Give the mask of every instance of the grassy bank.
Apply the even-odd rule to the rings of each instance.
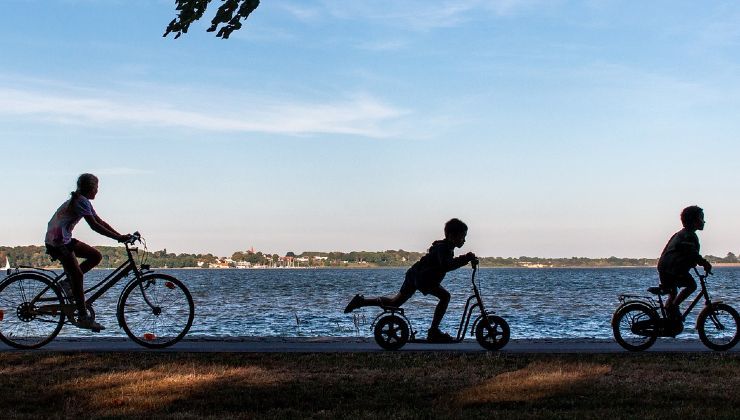
[[[542,417],[581,418],[666,418],[671,417],[740,418],[740,354],[515,355],[426,353],[314,354],[184,354],[152,353],[65,354],[29,353],[0,353],[0,412],[3,418],[15,418],[152,416],[174,418],[227,417],[264,418],[333,417],[351,418],[533,418]]]

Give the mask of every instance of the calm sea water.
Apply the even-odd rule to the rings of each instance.
[[[157,270],[179,277],[191,290],[196,306],[195,320],[189,337],[268,336],[348,336],[371,337],[370,323],[379,312],[378,308],[362,308],[355,315],[343,313],[343,308],[356,292],[368,296],[396,294],[403,280],[405,269],[303,269],[233,270]],[[481,269],[478,275],[485,303],[510,323],[512,338],[611,338],[610,317],[618,303],[617,295],[621,293],[647,294],[645,288],[658,284],[657,272],[652,268],[608,269]],[[452,294],[452,299],[441,328],[455,334],[462,309],[470,290],[471,268],[463,268],[448,274],[443,284]],[[709,289],[712,296],[740,309],[740,268],[717,268],[709,281]],[[437,299],[417,293],[404,307],[415,329],[425,336]],[[117,286],[96,302],[97,319],[108,328],[98,336],[124,336],[115,319],[115,306],[120,290]],[[93,333],[67,326],[62,331],[61,336],[85,336]],[[108,271],[100,270],[86,275],[86,286],[106,275]],[[693,316],[687,323],[685,338],[696,337]]]

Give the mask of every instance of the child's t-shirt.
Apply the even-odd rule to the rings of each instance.
[[[97,216],[89,199],[81,195],[76,198],[71,198],[63,203],[56,211],[50,220],[48,224],[45,240],[45,243],[54,246],[60,246],[68,244],[72,238],[72,231],[78,222],[85,216]]]
[[[454,257],[454,244],[446,239],[433,242],[426,255],[425,255],[409,269],[409,272],[416,275],[416,288],[425,293],[428,290],[440,284],[446,273],[461,267],[467,264],[469,260],[465,255]]]
[[[658,270],[670,274],[680,274],[685,273],[702,261],[699,240],[695,232],[684,228],[672,236],[665,247],[658,262]]]

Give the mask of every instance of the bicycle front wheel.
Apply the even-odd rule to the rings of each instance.
[[[121,326],[129,337],[139,345],[150,348],[162,348],[167,347],[181,340],[187,333],[192,325],[194,314],[194,305],[192,297],[189,291],[183,283],[174,277],[158,273],[144,276],[134,281],[123,291],[117,313]]]
[[[41,347],[53,340],[59,334],[64,322],[64,315],[62,311],[63,301],[60,290],[52,285],[52,281],[42,276],[30,274],[26,275],[22,274],[11,277],[0,283],[0,340],[13,347],[21,349],[32,349]]]
[[[719,351],[724,351],[730,349],[735,346],[740,338],[738,327],[740,323],[740,317],[735,309],[726,304],[720,303],[716,303],[703,309],[697,318],[697,329],[700,339],[708,348]]]

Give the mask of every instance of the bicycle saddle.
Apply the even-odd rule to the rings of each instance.
[[[670,293],[670,290],[667,289],[662,286],[654,286],[656,287],[651,287],[647,289],[647,291],[653,294],[658,295],[665,295]]]

